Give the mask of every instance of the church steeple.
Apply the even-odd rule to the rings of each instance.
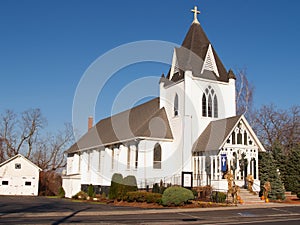
[[[199,12],[196,5],[192,11],[194,14],[194,19],[184,39],[180,48],[175,48],[173,59],[173,64],[166,78],[172,81],[178,81],[184,79],[184,72],[188,70],[192,71],[193,76],[225,82],[228,82],[228,73],[225,68],[201,26],[197,18],[197,14],[201,13]]]

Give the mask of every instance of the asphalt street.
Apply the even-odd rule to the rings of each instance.
[[[141,209],[130,207],[116,207],[112,205],[97,204],[74,202],[64,199],[51,199],[40,197],[6,197],[0,196],[0,224],[51,224],[55,225],[60,224],[284,224],[295,225],[300,223],[300,205],[272,204],[274,203],[255,205],[246,205],[235,207],[182,209],[174,208],[152,209]]]

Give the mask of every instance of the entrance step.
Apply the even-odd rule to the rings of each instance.
[[[295,194],[290,193],[292,192],[285,192],[285,195],[286,199],[294,200],[298,199],[297,195]]]
[[[240,189],[239,196],[240,196],[243,202],[243,204],[261,204],[266,202],[262,200],[261,200],[257,193],[252,193],[245,189],[241,188]]]

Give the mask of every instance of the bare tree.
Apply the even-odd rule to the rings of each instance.
[[[11,110],[6,110],[5,113],[0,116],[0,160],[3,161],[17,154],[22,153],[27,158],[31,160],[41,168],[47,171],[55,171],[64,167],[66,163],[64,155],[64,152],[73,140],[73,136],[71,124],[66,124],[63,130],[53,134],[42,135],[41,132],[47,123],[40,110],[41,109],[30,109],[25,111],[19,116]]]
[[[278,109],[272,104],[263,106],[258,110],[254,113],[255,117],[254,121],[253,126],[258,136],[263,143],[267,150],[271,150],[274,146],[279,144],[286,152],[290,149],[295,145],[300,143],[300,107],[298,106],[291,107],[291,108],[286,110]]]
[[[71,124],[67,123],[66,123],[63,131],[57,131],[59,132],[55,135],[48,134],[46,138],[40,140],[37,144],[37,148],[33,155],[32,159],[38,166],[44,170],[49,171],[55,171],[62,168],[66,166],[66,160],[64,156],[64,152],[74,139],[73,138],[73,132]]]
[[[245,114],[248,119],[250,119],[249,117],[251,113],[253,102],[253,97],[254,87],[249,82],[247,78],[247,74],[246,69],[238,69],[236,76],[236,99],[237,113],[238,115]]]
[[[21,152],[25,154],[26,157],[30,157],[33,145],[40,129],[46,124],[46,121],[42,115],[40,109],[30,109],[23,112],[19,120],[17,116],[12,110],[6,110],[4,114],[0,117],[0,137],[3,143],[2,149],[3,147],[5,157],[11,157]]]

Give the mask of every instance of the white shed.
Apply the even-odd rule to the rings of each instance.
[[[15,156],[0,164],[0,195],[25,195],[36,196],[38,195],[39,179],[39,173],[41,169],[33,163],[20,154]]]

